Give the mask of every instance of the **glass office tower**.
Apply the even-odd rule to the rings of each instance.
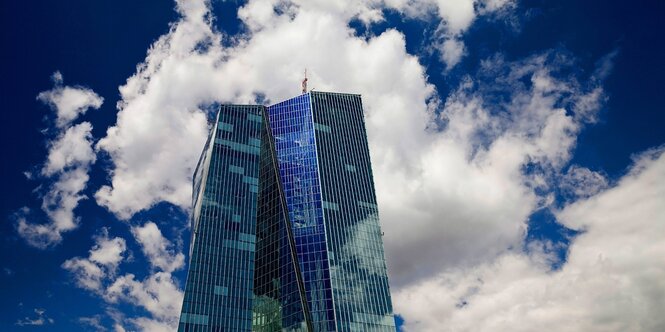
[[[360,96],[348,94],[311,92],[268,107],[232,105],[222,106],[194,176],[191,256],[179,331],[394,331],[395,327],[383,251],[383,246]]]
[[[221,107],[202,154],[193,178],[193,199],[192,232],[190,247],[190,260],[179,329],[186,331],[250,331],[252,324],[253,295],[255,264],[257,201],[261,136],[264,124],[262,120],[263,106],[241,106],[229,105]]]

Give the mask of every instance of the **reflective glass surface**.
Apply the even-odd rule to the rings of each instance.
[[[390,295],[380,226],[362,106],[360,96],[347,94],[312,92],[311,95],[323,206],[327,240],[328,256],[337,324],[337,331],[395,331],[395,326]]]
[[[289,223],[284,199],[278,178],[273,140],[268,130],[264,130],[262,140],[260,166],[257,229],[257,239],[255,271],[253,330],[262,332],[283,331],[307,331],[306,317],[303,296],[304,287],[295,255],[295,245]]]
[[[261,133],[264,128],[261,118],[262,106],[244,106],[226,105],[221,108],[194,176],[194,211],[192,217],[192,240],[190,250],[190,261],[179,327],[178,331],[247,331],[251,329],[257,205],[258,179]]]
[[[315,331],[335,331],[335,318],[332,297],[323,212],[319,179],[313,120],[309,93],[268,107],[270,126],[274,139],[280,177],[294,237],[299,264],[302,275],[313,327]]]
[[[382,240],[360,95],[312,92],[268,107],[253,105],[224,105],[220,109],[193,178],[192,240],[190,250],[190,263],[178,331],[394,331],[395,327],[384,256]]]

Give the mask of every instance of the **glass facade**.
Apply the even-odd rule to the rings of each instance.
[[[337,331],[395,331],[395,326],[384,255],[382,235],[380,226],[361,99],[359,95],[311,92],[311,101],[316,143],[326,239]]]
[[[323,217],[323,202],[321,197],[315,137],[310,95],[305,94],[269,107],[267,109],[274,140],[279,172],[296,245],[297,256],[304,282],[308,306],[311,312],[312,323],[315,331],[335,331],[335,320],[326,243],[326,235]]]
[[[255,262],[257,199],[261,135],[264,125],[261,115],[263,111],[263,106],[242,106],[228,105],[221,108],[194,176],[192,239],[190,247],[190,261],[179,327],[179,331],[247,331],[251,330]]]
[[[257,242],[255,278],[255,286],[253,330],[265,332],[278,331],[308,331],[309,314],[304,305],[304,288],[295,253],[295,245],[284,198],[282,186],[279,180],[274,145],[274,140],[267,127],[267,120],[262,139],[259,184],[257,229]]]
[[[258,106],[226,105],[221,108],[194,176],[194,183],[190,264],[179,331],[395,331],[389,289],[360,95],[311,92],[268,107]]]

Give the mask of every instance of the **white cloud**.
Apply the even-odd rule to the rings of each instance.
[[[171,323],[144,317],[138,317],[140,318],[131,319],[130,322],[137,328],[141,331],[158,332],[169,332],[174,330],[176,323]]]
[[[102,324],[100,315],[94,315],[96,316],[88,317],[80,317],[78,320],[81,324],[89,328],[91,328],[98,332],[107,331],[107,330]]]
[[[101,234],[95,237],[95,245],[90,249],[88,258],[77,257],[67,260],[61,266],[72,274],[78,287],[100,294],[102,293],[106,282],[115,276],[119,263],[124,259],[123,255],[127,248],[125,240],[119,237],[110,239],[108,236],[108,230],[104,228]]]
[[[185,208],[189,207],[191,192],[191,175],[207,134],[206,117],[200,107],[214,101],[254,102],[256,93],[264,93],[273,101],[298,94],[300,77],[303,67],[308,67],[315,88],[322,90],[350,91],[363,93],[365,103],[374,115],[371,120],[387,130],[374,131],[391,147],[388,158],[398,163],[401,154],[416,153],[425,134],[423,130],[428,120],[426,99],[433,95],[433,87],[425,82],[423,69],[416,58],[406,53],[404,36],[393,29],[368,40],[354,37],[345,20],[321,11],[294,8],[286,15],[278,15],[272,10],[266,12],[240,11],[244,22],[258,22],[250,40],[239,43],[236,48],[223,49],[219,44],[219,35],[209,29],[206,12],[200,12],[194,2],[179,2],[179,10],[184,17],[152,47],[145,62],[121,89],[122,99],[116,125],[109,130],[97,147],[108,152],[114,164],[110,186],[103,187],[96,195],[97,201],[123,219],[160,201],[167,201]],[[126,274],[118,278],[107,288],[105,298],[109,302],[124,301],[143,307],[151,313],[151,317],[133,320],[139,329],[155,322],[176,325],[183,294],[168,272],[182,265],[180,255],[170,250],[156,226],[149,223],[132,230],[153,267],[162,270],[141,281],[132,274]],[[268,50],[280,50],[269,57],[264,56]],[[193,5],[194,9],[183,8],[183,4]],[[246,8],[257,4],[251,1]],[[195,48],[205,43],[206,48]]]
[[[368,0],[364,1],[350,0],[331,1],[321,0],[295,0],[290,2],[299,7],[308,11],[312,11],[324,13],[346,20],[356,18],[367,24],[383,21],[383,16],[382,9],[386,7],[386,4],[379,0]],[[280,2],[283,5],[289,4],[289,1],[274,2],[279,6]],[[262,2],[252,0],[251,5],[257,5]]]
[[[177,7],[183,18],[152,46],[145,61],[122,88],[117,123],[98,144],[98,148],[109,153],[113,163],[111,185],[103,186],[96,194],[97,202],[124,219],[163,200],[187,208],[190,202],[191,185],[189,180],[207,133],[206,118],[201,106],[217,101],[253,102],[256,92],[263,92],[276,99],[287,98],[298,92],[297,83],[304,67],[309,67],[314,88],[362,91],[368,101],[385,109],[387,122],[396,108],[409,106],[424,107],[424,99],[431,95],[433,89],[423,81],[423,71],[415,58],[405,53],[403,36],[392,29],[367,41],[353,37],[353,33],[347,26],[349,20],[357,17],[367,23],[382,20],[380,7],[385,6],[413,14],[420,11],[401,1],[334,2],[322,1],[250,1],[237,13],[250,30],[249,40],[240,40],[236,48],[224,49],[220,46],[221,35],[210,28],[210,16],[203,1],[179,1]],[[452,29],[460,31],[468,27],[473,17],[473,1],[466,1],[462,5],[443,0],[440,4]],[[448,62],[458,61],[463,53],[463,45],[457,38],[443,43],[446,47],[445,56]],[[393,126],[397,131],[414,133],[413,122]],[[410,87],[400,96],[394,96],[394,90],[398,87]],[[458,13],[465,13],[465,18],[458,18]],[[283,82],[293,82],[292,88]]]
[[[141,246],[144,253],[153,267],[156,267],[166,272],[170,273],[184,266],[184,255],[175,251],[170,241],[164,237],[155,223],[148,222],[142,226],[132,227],[132,233]]]
[[[107,301],[114,303],[121,300],[143,308],[149,312],[153,318],[139,318],[133,322],[146,331],[153,331],[145,328],[151,326],[169,326],[171,330],[176,327],[184,295],[169,272],[158,272],[151,275],[143,281],[136,281],[134,274],[127,274],[116,279],[107,289],[106,297]]]
[[[581,167],[577,165],[572,165],[564,176],[562,176],[559,186],[564,193],[573,198],[586,198],[592,196],[608,187],[608,181],[601,173],[592,171],[587,168]]]
[[[98,95],[93,91],[87,88],[78,86],[74,87],[68,86],[62,86],[63,82],[62,74],[58,71],[53,74],[52,78],[54,82],[54,88],[50,90],[42,92],[37,96],[37,99],[50,106],[56,114],[56,126],[60,128],[66,127],[80,115],[84,114],[89,108],[99,109],[103,102],[103,98]]]
[[[102,296],[105,301],[112,304],[123,302],[142,308],[149,313],[149,317],[141,317],[129,318],[116,314],[111,315],[115,322],[114,327],[115,331],[125,331],[123,324],[128,324],[141,331],[172,331],[176,329],[184,295],[178,284],[177,280],[169,273],[160,271],[147,276],[143,281],[137,280],[134,274],[129,273],[116,278],[105,290]]]
[[[452,39],[445,39],[440,46],[441,59],[445,63],[448,68],[454,67],[462,58],[465,52],[465,46],[463,42],[458,39],[450,38]]]
[[[451,34],[456,35],[468,29],[471,25],[476,16],[476,12],[474,6],[477,1],[473,0],[438,0],[434,2],[438,8],[438,14],[443,20],[442,24],[444,25],[447,32]]]
[[[101,289],[103,279],[107,276],[101,267],[90,260],[85,258],[75,257],[64,262],[62,267],[74,275],[76,280],[77,286],[88,290],[97,291]]]
[[[550,272],[545,248],[529,256],[516,252],[522,247],[528,215],[548,202],[535,191],[551,189],[568,163],[581,127],[592,120],[603,101],[602,87],[559,74],[575,65],[553,54],[546,54],[511,63],[497,57],[484,61],[480,73],[466,79],[444,102],[439,101],[417,58],[407,53],[403,34],[391,29],[378,36],[358,39],[348,27],[348,20],[362,12],[352,4],[340,3],[337,9],[328,9],[332,4],[301,2],[296,7],[282,1],[265,2],[249,1],[239,12],[240,19],[247,24],[248,32],[229,49],[220,47],[220,35],[209,27],[209,16],[202,2],[182,1],[177,4],[183,18],[151,48],[145,61],[122,88],[117,121],[97,147],[109,153],[113,164],[111,184],[96,192],[97,201],[123,219],[164,200],[188,209],[190,201],[191,174],[207,133],[206,120],[202,107],[216,101],[252,103],[260,92],[273,102],[298,94],[301,71],[307,66],[311,85],[318,90],[362,92],[389,266],[397,311],[403,314],[412,330],[436,330],[444,319],[452,329],[472,329],[485,322],[491,327],[515,322],[498,319],[484,321],[478,317],[500,311],[488,296],[502,292],[501,285],[518,292],[522,284],[510,284],[514,277],[527,284],[557,273]],[[133,230],[152,266],[163,270],[139,282],[132,273],[121,276],[108,289],[106,300],[135,302],[150,312],[153,317],[133,321],[139,327],[155,321],[175,325],[182,294],[169,272],[178,258],[148,224]],[[461,41],[460,34],[471,25],[479,10],[472,6],[472,14],[444,22],[442,29],[445,38]],[[512,1],[485,1],[480,8],[499,10]],[[390,1],[390,6],[418,12],[400,1]],[[478,303],[487,311],[462,316]],[[371,9],[365,22],[380,20]],[[142,241],[138,229],[154,235]],[[535,286],[524,291],[540,292]],[[523,313],[519,307],[508,313]]]
[[[124,332],[126,331],[122,323],[127,321],[127,320],[124,314],[117,309],[110,306],[106,309],[106,313],[113,321],[113,331],[118,332]]]
[[[382,20],[380,6],[388,6],[409,13],[419,12],[405,2],[395,1],[342,2],[306,1],[250,1],[237,12],[250,30],[247,40],[240,40],[235,48],[223,49],[220,44],[221,35],[210,28],[210,16],[203,1],[179,1],[177,7],[183,18],[152,46],[145,61],[122,88],[117,123],[98,144],[99,149],[108,152],[113,162],[111,184],[101,188],[95,195],[98,202],[124,220],[162,200],[188,209],[191,195],[190,177],[207,134],[206,117],[201,107],[216,101],[253,103],[256,92],[263,92],[275,100],[289,97],[296,93],[302,68],[309,68],[313,87],[320,90],[331,89],[362,92],[366,101],[383,110],[386,123],[396,115],[409,122],[394,122],[393,129],[405,133],[421,133],[419,126],[426,114],[415,112],[407,117],[395,110],[406,107],[424,108],[426,100],[434,89],[423,80],[424,73],[416,58],[406,54],[404,37],[398,31],[390,30],[367,41],[355,37],[347,25],[349,20],[357,17],[369,22]],[[473,16],[473,0],[464,5],[443,1],[441,5],[456,32],[467,28],[473,18],[457,18],[457,12]],[[444,42],[447,62],[459,61],[464,47],[459,38]],[[394,92],[397,87],[408,89],[396,96]],[[284,82],[294,82],[291,87]]]
[[[564,66],[546,54],[511,63],[498,59],[487,62],[475,79],[468,78],[448,97],[437,120],[442,124],[439,131],[429,131],[426,138],[418,142],[419,152],[401,162],[387,162],[386,156],[399,154],[392,151],[400,148],[401,136],[393,145],[384,143],[374,132],[390,132],[388,128],[375,127],[369,112],[369,136],[381,217],[385,232],[386,249],[393,285],[399,287],[454,267],[469,266],[491,259],[512,248],[521,248],[528,217],[537,207],[545,203],[535,190],[552,187],[551,179],[570,159],[577,135],[583,124],[559,106],[574,103],[575,97],[586,92],[579,87],[583,84],[573,79],[557,79],[555,73]],[[492,77],[487,84],[484,77]]]
[[[108,129],[106,137],[99,141],[98,148],[109,153],[114,164],[111,185],[102,187],[95,195],[98,204],[106,207],[120,218],[127,219],[136,212],[148,208],[159,201],[166,201],[186,208],[191,200],[190,178],[207,136],[206,116],[199,106],[212,102],[209,83],[209,70],[213,69],[219,55],[196,51],[196,46],[212,42],[211,52],[220,52],[214,47],[218,42],[219,36],[214,35],[210,29],[204,1],[178,1],[178,10],[184,17],[181,21],[173,25],[170,33],[161,37],[151,48],[145,62],[139,66],[139,71],[120,88],[122,100],[118,104],[120,109],[116,125]]]
[[[133,227],[132,232],[136,237],[153,266],[164,268],[167,272],[160,271],[149,275],[142,281],[136,279],[135,275],[130,273],[118,276],[118,267],[124,258],[127,248],[126,241],[121,237],[109,238],[107,229],[103,229],[101,234],[95,237],[95,244],[90,250],[87,258],[77,257],[67,260],[62,264],[63,268],[71,273],[77,286],[98,296],[108,303],[115,304],[123,301],[146,310],[152,317],[126,318],[122,314],[111,309],[108,313],[115,322],[114,327],[115,331],[124,331],[121,323],[128,322],[140,330],[145,331],[164,331],[173,330],[177,325],[177,321],[183,296],[176,279],[171,276],[170,272],[174,269],[182,266],[184,257],[181,253],[175,255],[170,248],[170,242],[164,238],[153,223],[148,223],[142,227]],[[80,322],[93,326],[99,326],[99,319],[84,319]]]
[[[102,236],[97,238],[96,244],[90,251],[89,260],[108,268],[110,271],[114,271],[123,258],[123,254],[126,249],[126,244],[124,239],[117,237],[109,240],[106,234]]]
[[[83,122],[69,128],[54,141],[49,143],[49,151],[47,161],[42,170],[42,174],[46,176],[51,176],[59,172],[63,172],[64,170],[78,166],[87,166],[96,160],[95,154],[91,146],[92,138],[91,131],[93,126],[88,122]]]
[[[400,110],[408,105],[419,108],[425,108],[424,100],[434,90],[423,81],[423,70],[415,57],[406,54],[404,37],[393,29],[367,41],[353,37],[345,21],[322,12],[294,8],[296,16],[292,19],[287,15],[241,10],[240,15],[245,22],[261,22],[262,28],[252,32],[252,39],[230,49],[221,49],[218,36],[209,29],[206,13],[182,11],[184,18],[154,45],[141,69],[121,89],[122,99],[116,124],[99,143],[99,148],[108,152],[114,163],[111,185],[101,188],[96,195],[97,201],[123,219],[160,201],[166,201],[185,208],[189,207],[191,196],[191,176],[207,134],[206,117],[199,106],[215,101],[254,102],[256,92],[266,93],[273,101],[298,94],[299,80],[304,67],[309,68],[315,88],[362,92],[367,96],[365,100],[383,111],[383,121],[404,137],[422,130],[413,127],[416,122]],[[425,118],[425,114],[413,112],[414,117]],[[195,49],[200,44],[207,44],[205,50]],[[397,96],[395,88],[407,88]],[[245,8],[254,8],[255,2],[249,2]],[[386,135],[386,139],[394,141],[393,135]]]
[[[152,267],[162,270],[153,273],[141,281],[137,280],[134,274],[129,273],[117,278],[107,287],[103,296],[106,301],[112,303],[123,301],[141,307],[150,313],[150,317],[132,318],[125,320],[141,331],[171,331],[177,328],[178,319],[183,298],[183,293],[178,284],[177,280],[172,277],[170,273],[184,266],[184,255],[175,251],[171,242],[164,237],[155,223],[148,222],[141,226],[135,226],[131,228],[131,232],[141,247]],[[120,325],[116,325],[116,328],[125,329]]]
[[[81,192],[85,189],[89,177],[88,173],[90,165],[95,161],[95,155],[91,150],[92,137],[90,132],[92,128],[88,122],[84,122],[68,129],[50,146],[49,159],[42,172],[44,176],[54,176],[57,180],[48,186],[48,190],[42,199],[42,209],[49,218],[49,223],[33,223],[28,220],[29,214],[24,212],[19,214],[17,225],[17,231],[30,245],[40,248],[51,247],[58,244],[62,239],[62,233],[75,229],[78,225],[78,218],[74,216],[74,211],[80,200],[86,198]]]
[[[82,122],[75,125],[70,125],[79,115],[84,113],[89,107],[98,108],[103,99],[87,88],[62,86],[62,76],[58,71],[54,75],[55,87],[51,90],[40,93],[38,98],[44,102],[49,104],[56,114],[56,137],[52,140],[48,140],[47,145],[49,150],[47,159],[41,171],[42,180],[54,179],[56,181],[47,185],[47,190],[42,199],[42,209],[50,220],[46,223],[36,223],[29,221],[30,210],[25,208],[18,212],[16,225],[18,233],[31,245],[42,249],[54,246],[61,242],[63,233],[75,229],[78,225],[78,219],[74,214],[74,209],[78,206],[78,202],[86,197],[81,193],[85,188],[89,177],[88,172],[90,167],[96,160],[96,156],[92,148],[93,139],[91,133],[92,127],[89,122]],[[90,100],[83,98],[71,97],[78,95],[92,96]]]
[[[661,203],[665,193],[665,155],[662,148],[644,154],[637,158],[631,171],[614,187],[566,207],[556,215],[565,226],[585,231],[572,242],[566,264],[559,271],[551,271],[548,265],[539,263],[540,258],[518,253],[507,253],[494,260],[466,269],[452,269],[426,281],[412,285],[397,292],[394,302],[398,311],[407,317],[406,331],[528,331],[537,330],[560,331],[662,331],[665,327],[665,319],[659,312],[665,305],[665,264],[662,259],[665,255],[665,206]]]
[[[415,1],[397,1],[385,1],[385,5],[398,11],[408,16],[428,21],[434,16],[439,23],[433,37],[437,41],[432,46],[440,53],[442,62],[450,69],[460,62],[464,54],[465,46],[462,39],[463,35],[472,25],[479,16],[490,15],[497,17],[507,17],[510,10],[515,7],[515,0],[437,0]]]
[[[35,308],[34,311],[37,316],[34,318],[26,317],[15,322],[15,325],[22,326],[40,326],[48,324],[54,324],[54,319],[50,318],[45,315],[45,309]]]
[[[441,41],[434,44],[435,48],[440,52],[442,60],[448,69],[454,67],[463,58],[465,47],[461,38],[463,34],[471,26],[478,16],[499,14],[504,15],[515,6],[515,0],[430,0],[422,1],[388,0],[383,1],[377,0],[355,1],[351,0],[339,1],[306,1],[301,0],[287,1],[250,1],[239,12],[239,17],[247,23],[251,30],[256,31],[266,27],[266,23],[276,14],[273,8],[279,8],[291,14],[305,11],[333,17],[348,22],[355,17],[367,25],[384,20],[383,10],[390,9],[395,10],[407,16],[427,21],[438,21],[438,26],[433,39]],[[299,9],[290,8],[289,4],[295,4]]]

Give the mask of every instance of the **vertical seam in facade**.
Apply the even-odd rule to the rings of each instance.
[[[300,270],[300,263],[298,257],[291,223],[289,215],[288,206],[286,203],[286,197],[282,187],[281,176],[279,170],[278,159],[276,155],[276,150],[275,143],[267,112],[267,108],[264,107],[262,113],[263,117],[266,122],[266,129],[268,132],[270,153],[272,161],[272,165],[275,172],[276,179],[276,183],[279,192],[280,202],[285,220],[287,234],[292,260],[294,267],[304,314],[308,331],[313,332],[313,328],[311,316],[308,303],[302,274]]]
[[[309,91],[309,104],[311,112],[312,127],[312,131],[314,138],[314,146],[315,156],[317,171],[317,177],[319,184],[319,192],[321,197],[322,205],[321,209],[322,215],[324,232],[326,248],[326,262],[328,266],[328,275],[329,281],[331,285],[331,294],[332,308],[334,320],[334,331],[338,331],[337,322],[337,314],[335,308],[335,299],[334,293],[332,288],[332,284],[330,260],[330,253],[328,240],[329,240],[325,213],[325,209],[323,207],[324,196],[323,185],[319,163],[319,158],[318,143],[316,137],[316,130],[314,127],[314,109],[312,99],[313,101],[313,93]]]

